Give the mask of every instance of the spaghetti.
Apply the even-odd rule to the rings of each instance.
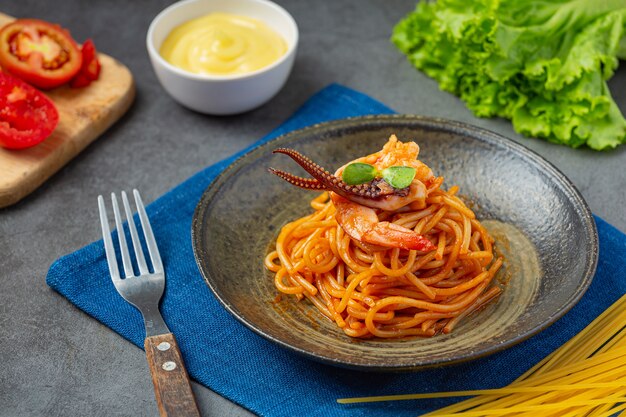
[[[294,295],[299,300],[306,298],[325,316],[336,323],[349,337],[364,337],[395,338],[413,336],[432,336],[440,332],[448,333],[464,318],[498,296],[502,290],[492,282],[503,260],[494,256],[494,240],[476,218],[472,210],[457,196],[458,187],[454,186],[447,191],[442,189],[443,177],[433,177],[428,168],[425,179],[415,179],[426,186],[422,202],[409,204],[395,211],[369,208],[333,193],[324,192],[311,201],[313,213],[289,223],[281,229],[274,248],[265,258],[265,267],[274,274],[275,285],[281,293]],[[377,160],[388,159],[391,152],[406,151],[406,146],[393,137],[383,150],[376,154]],[[423,250],[405,248],[397,239],[411,239],[412,234],[426,240],[416,244]],[[416,162],[417,152],[412,151],[411,158]],[[395,154],[394,164],[401,160]],[[369,223],[364,230],[362,223]]]

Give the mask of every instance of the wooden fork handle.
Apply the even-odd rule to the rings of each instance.
[[[144,344],[145,350],[153,381],[157,403],[161,417],[199,417],[200,415],[179,348],[173,334],[169,333],[161,335],[147,337]]]

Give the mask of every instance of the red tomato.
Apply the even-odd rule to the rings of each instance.
[[[6,73],[0,72],[0,146],[11,149],[20,149],[30,147],[39,143],[49,136],[58,124],[59,117],[58,112],[53,102],[41,92],[17,78]]]
[[[99,76],[101,67],[97,57],[95,46],[92,40],[88,39],[82,46],[81,50],[82,54],[82,65],[80,70],[76,76],[72,80],[70,84],[73,87],[84,87],[89,85],[93,81],[97,80]]]
[[[80,88],[88,86],[91,82],[91,81],[84,73],[80,72],[70,81],[70,86],[74,88]]]
[[[75,42],[71,37],[68,31],[57,25],[35,19],[19,19],[4,26],[0,31],[0,64],[6,71],[39,88],[48,89],[56,87],[66,83],[76,75],[82,66],[82,55]]]

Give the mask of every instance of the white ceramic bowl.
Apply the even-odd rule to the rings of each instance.
[[[269,100],[282,88],[290,73],[296,53],[298,38],[298,28],[292,16],[281,7],[267,0],[184,0],[168,7],[158,14],[152,22],[147,33],[147,48],[153,68],[162,86],[176,101],[189,108],[202,113],[217,115],[226,115],[244,112],[260,106]],[[195,74],[174,66],[163,59],[159,52],[162,43],[170,32],[179,25],[189,20],[214,12],[224,12],[248,16],[262,21],[282,36],[287,44],[287,52],[277,61],[256,71],[244,74],[227,76]]]

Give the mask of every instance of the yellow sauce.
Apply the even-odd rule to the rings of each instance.
[[[243,16],[225,13],[212,13],[205,16],[188,21],[173,29],[167,36],[160,49],[161,56],[172,65],[193,73],[213,75],[227,75],[242,74],[255,71],[269,65],[277,60],[287,52],[287,46],[285,40],[275,31],[259,20]]]

